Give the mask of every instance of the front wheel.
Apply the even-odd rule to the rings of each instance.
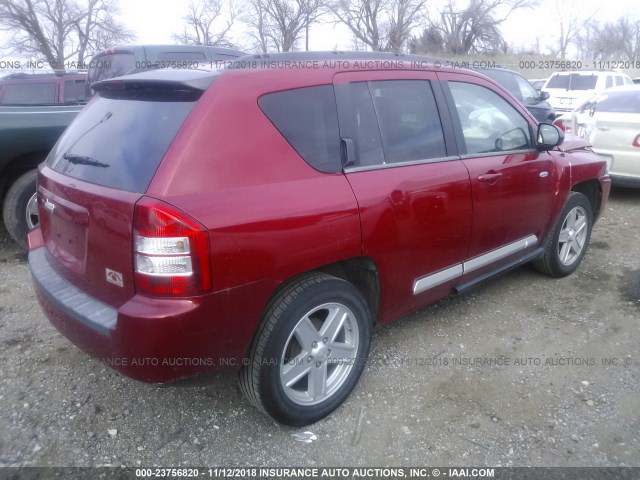
[[[291,284],[275,298],[266,312],[253,343],[248,364],[240,373],[240,385],[247,398],[257,407],[281,423],[292,426],[303,426],[317,421],[329,414],[344,402],[356,384],[364,368],[364,363],[369,351],[371,332],[371,320],[368,307],[358,290],[351,284],[339,278],[317,273],[305,276]]]
[[[593,210],[591,204],[585,195],[578,192],[570,192],[557,224],[549,239],[544,256],[534,262],[534,266],[542,272],[555,277],[567,276],[575,271],[581,262],[586,252],[590,239],[593,222]]]

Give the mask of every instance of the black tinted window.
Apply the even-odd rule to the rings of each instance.
[[[60,173],[92,183],[128,191],[142,193],[146,191],[157,168],[182,124],[194,106],[196,100],[181,92],[177,98],[171,91],[125,91],[116,93],[127,98],[108,98],[102,93],[87,106],[67,129],[48,157],[47,164]]]
[[[342,169],[341,161],[337,114],[333,86],[320,86],[303,88],[268,94],[263,96],[259,100],[259,106],[278,130],[305,161],[317,170],[324,172],[338,172]]]
[[[357,152],[357,159],[354,166],[366,166],[379,165],[385,163],[385,159],[384,154],[379,126],[373,102],[370,92],[368,83],[362,82],[351,84],[350,91],[353,111],[352,111],[355,136],[355,141]]]
[[[391,163],[403,162],[442,157],[446,156],[444,137],[434,96],[429,82],[414,80],[401,80],[397,81],[384,81],[372,82],[372,91],[383,139],[386,162]]]
[[[2,100],[2,104],[24,105],[47,104],[51,104],[55,103],[56,97],[56,83],[54,82],[37,83],[9,84],[5,86],[4,94]]]

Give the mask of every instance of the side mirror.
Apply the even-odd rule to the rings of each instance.
[[[539,97],[541,101],[542,101],[546,100],[550,98],[550,94],[548,92],[544,91],[540,91],[540,93]]]
[[[564,134],[561,129],[551,124],[545,123],[541,123],[538,125],[537,138],[537,151],[547,151],[553,149],[553,148],[562,144],[564,140]]]

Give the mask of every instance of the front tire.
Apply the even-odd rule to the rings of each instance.
[[[14,240],[22,247],[26,250],[28,248],[27,237],[28,233],[39,224],[39,220],[37,206],[36,185],[37,179],[37,170],[31,170],[19,177],[10,187],[4,199],[3,206],[3,216],[6,228]]]
[[[258,408],[276,420],[287,425],[297,427],[313,423],[328,415],[343,403],[355,386],[362,372],[369,349],[371,334],[371,320],[368,307],[359,291],[351,284],[341,279],[320,273],[313,273],[305,276],[287,286],[270,304],[257,331],[251,350],[249,362],[240,373],[240,386],[247,398]]]
[[[577,269],[585,254],[589,244],[593,223],[593,210],[591,204],[586,196],[578,192],[570,192],[557,224],[549,239],[544,256],[532,263],[539,271],[555,277],[563,277],[572,273]]]

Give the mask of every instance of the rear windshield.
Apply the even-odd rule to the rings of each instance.
[[[640,113],[640,91],[630,91],[626,92],[617,92],[605,93],[601,96],[596,101],[592,106],[598,112],[627,113]]]
[[[133,53],[116,53],[118,54],[102,55],[92,60],[88,74],[88,80],[89,84],[99,81],[125,75],[136,70],[136,61]]]
[[[552,76],[545,88],[552,88],[570,90],[591,90],[596,88],[597,80],[597,76],[592,74],[557,74]]]
[[[145,193],[155,172],[176,134],[195,104],[198,95],[188,92],[175,92],[159,90],[118,91],[117,96],[108,92],[100,93],[76,118],[57,143],[47,159],[47,165],[59,173],[88,182],[131,192]]]

